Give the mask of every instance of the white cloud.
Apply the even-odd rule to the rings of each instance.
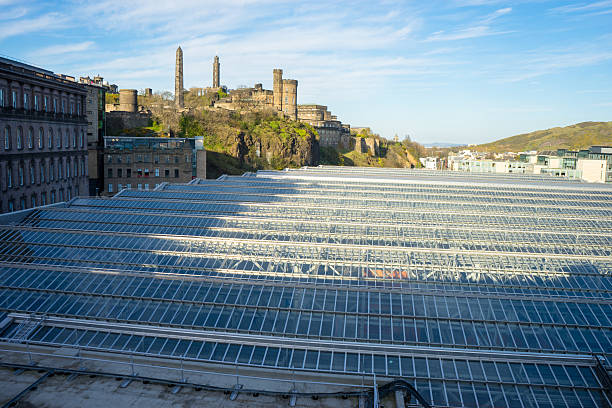
[[[54,56],[61,55],[78,52],[86,51],[90,49],[94,45],[94,41],[79,42],[81,43],[68,44],[56,45],[43,48],[36,51],[32,53],[32,56],[40,57],[43,56]]]
[[[52,29],[59,28],[63,26],[66,20],[66,18],[58,13],[49,13],[37,17],[18,20],[8,20],[10,21],[0,23],[0,40],[10,37],[20,35]]]
[[[512,8],[509,7],[496,10],[492,13],[481,18],[472,25],[454,30],[449,32],[443,30],[432,33],[424,42],[445,41],[452,41],[476,38],[497,35],[506,34],[512,31],[500,31],[492,29],[491,24],[500,17],[511,12]]]

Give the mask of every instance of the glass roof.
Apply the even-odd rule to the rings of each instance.
[[[610,395],[598,360],[609,366],[612,360],[612,188],[535,175],[484,175],[410,170],[319,167],[222,177],[217,180],[195,180],[188,184],[164,184],[154,191],[124,190],[112,198],[77,198],[66,204],[36,208],[15,224],[0,216],[0,315],[14,316],[14,321],[0,336],[15,340],[28,316],[45,316],[27,341],[150,355],[178,356],[190,359],[270,368],[400,377],[410,381],[433,406],[557,407],[608,406]],[[79,320],[79,329],[69,323]]]

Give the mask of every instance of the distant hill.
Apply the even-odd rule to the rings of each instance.
[[[437,142],[435,143],[429,143],[423,144],[424,147],[429,148],[444,148],[455,147],[464,146],[467,144],[444,143],[446,142]]]
[[[541,130],[509,137],[493,142],[470,147],[475,150],[500,153],[510,151],[514,152],[534,150],[543,151],[553,151],[559,148],[565,148],[575,150],[588,148],[593,145],[612,145],[612,122],[584,122],[565,127],[557,127],[545,130]]]

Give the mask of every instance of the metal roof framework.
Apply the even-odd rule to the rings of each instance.
[[[67,345],[118,352],[170,356],[223,363],[312,371],[404,377],[435,406],[609,406],[611,398],[597,360],[610,365],[612,345],[612,188],[534,175],[473,175],[407,170],[344,169],[321,167],[197,181],[188,184],[164,185],[155,191],[124,190],[111,199],[76,198],[63,207],[43,207],[32,211],[16,225],[0,225],[0,309],[15,320],[2,334],[6,341]]]

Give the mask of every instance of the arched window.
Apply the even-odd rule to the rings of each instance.
[[[54,181],[55,177],[55,171],[54,160],[52,159],[50,160],[49,175],[49,179],[50,181]]]
[[[5,150],[9,150],[11,146],[11,134],[10,127],[6,126],[4,130],[4,148]]]
[[[40,128],[39,129],[38,147],[39,149],[43,149],[44,145],[44,131],[42,127]]]
[[[62,144],[62,139],[61,141],[62,136],[61,134],[61,130],[62,129],[58,130],[58,134],[56,138],[56,144],[57,148],[61,148]]]
[[[74,177],[78,177],[79,176],[78,171],[78,163],[76,157],[73,161],[73,173]]]
[[[72,147],[75,148],[76,148],[77,144],[77,131],[78,130],[74,129],[72,141]]]
[[[24,185],[24,169],[23,164],[19,164],[18,171],[19,185],[22,186]]]
[[[67,129],[65,130],[64,141],[64,146],[65,148],[69,148],[70,144],[69,135],[69,129]]]
[[[34,165],[31,161],[30,166],[30,184],[33,185],[35,184],[35,170]]]
[[[45,182],[45,164],[42,162],[41,161],[40,168],[40,182],[43,183]]]
[[[53,147],[53,132],[52,128],[49,128],[48,133],[48,137],[47,135],[48,141],[47,145],[49,149],[52,149]]]
[[[17,149],[22,149],[23,147],[23,131],[21,127],[18,127],[17,130]]]
[[[80,139],[80,147],[83,148],[84,144],[84,132],[85,131],[81,130]]]
[[[63,178],[63,163],[60,158],[60,160],[58,162],[58,175],[57,179],[60,180]]]
[[[67,159],[66,164],[66,178],[70,178],[71,177],[70,174],[71,166],[70,159]]]
[[[31,149],[34,147],[34,141],[33,128],[30,127],[28,130],[28,148]]]
[[[9,166],[7,168],[7,186],[8,188],[12,188],[13,186],[12,167],[10,163],[9,162]]]

